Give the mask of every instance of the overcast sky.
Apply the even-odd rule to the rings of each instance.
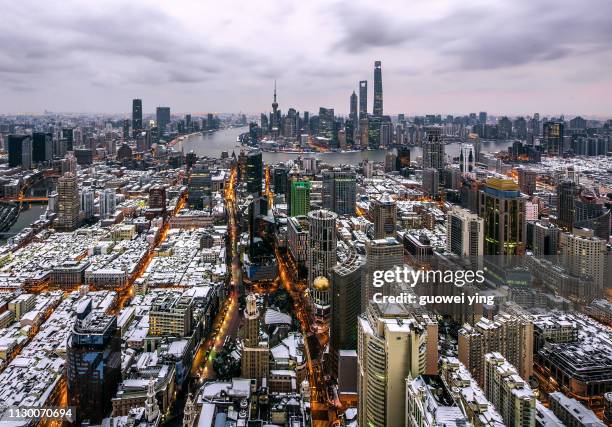
[[[576,114],[612,116],[612,0],[320,0],[280,1],[264,0],[124,1],[62,1],[0,0],[0,113],[56,111],[67,112],[130,112],[132,98],[142,98],[144,112],[153,112],[157,105],[170,106],[173,112],[257,112],[270,110],[274,78],[277,82],[279,108],[317,111],[319,106],[334,107],[338,113],[348,113],[349,95],[363,78],[369,80],[369,107],[372,111],[373,61],[382,60],[385,114],[465,113],[483,111],[507,114]]]

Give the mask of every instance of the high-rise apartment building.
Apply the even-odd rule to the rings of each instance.
[[[395,238],[397,227],[397,203],[391,198],[389,194],[385,194],[379,199],[373,200],[370,204],[370,215],[374,223],[374,239],[383,239],[387,237]]]
[[[311,181],[304,181],[292,180],[291,183],[290,197],[289,216],[300,216],[307,215],[310,210],[310,199]]]
[[[336,169],[323,171],[323,208],[330,210],[340,215],[355,215],[356,193],[356,174],[352,171],[344,171],[337,167]]]
[[[457,206],[453,206],[451,210],[447,213],[447,250],[461,257],[472,259],[476,264],[481,265],[481,259],[484,254],[484,220],[477,215],[466,209],[461,208]]]
[[[484,358],[484,384],[483,388],[486,396],[500,412],[506,426],[511,427],[535,427],[536,399],[534,394],[527,381],[519,376],[515,368],[499,352],[492,352],[486,354]]]
[[[76,229],[79,224],[79,218],[80,204],[77,179],[75,175],[71,173],[67,173],[59,178],[57,187],[58,199],[58,215],[55,221],[55,227],[60,230],[70,231]]]
[[[118,333],[117,324],[117,318],[100,312],[91,312],[77,320],[67,343],[67,367],[66,378],[69,405],[77,407],[76,416],[78,421],[88,420],[92,423],[100,424],[103,418],[111,412],[111,400],[114,396],[118,385],[121,381],[121,339]]]
[[[142,99],[133,99],[132,104],[132,136],[135,138],[138,133],[142,132],[143,128],[143,122]]]
[[[493,352],[499,352],[511,363],[515,366],[522,377],[527,380],[531,377],[533,370],[533,332],[534,328],[532,320],[526,316],[504,314],[496,316],[494,320],[483,317],[474,325],[465,324],[459,332],[458,346],[459,360],[464,364],[479,383],[483,384],[484,379],[483,372],[484,355]]]
[[[445,165],[445,145],[442,136],[442,128],[439,126],[427,126],[424,130],[424,135],[422,143],[423,153],[423,168],[435,168],[441,176]]]
[[[336,251],[337,245],[336,228],[337,214],[328,210],[323,209],[308,212],[309,228],[308,282],[310,289],[311,297],[315,307],[316,313],[319,316],[326,317],[329,313],[330,300],[329,289],[329,280],[331,276],[331,270],[336,264],[336,260],[337,256]],[[324,278],[327,282],[327,287],[323,281],[314,282],[319,278]]]
[[[359,403],[358,414],[359,426],[383,427],[401,424],[405,417],[406,406],[405,389],[405,378],[410,377],[414,378],[425,373],[427,348],[431,340],[437,347],[437,337],[430,339],[427,332],[427,327],[401,306],[394,304],[375,304],[371,303],[366,311],[358,319],[358,399]]]
[[[575,228],[572,233],[561,233],[559,237],[559,247],[563,265],[567,268],[570,274],[576,277],[588,280],[593,284],[589,289],[585,290],[585,294],[588,299],[598,298],[602,296],[606,279],[606,269],[605,262],[607,254],[606,247],[606,241],[595,236],[593,230],[587,229],[579,229]]]
[[[381,61],[375,61],[374,68],[374,92],[373,111],[373,115],[379,117],[383,116],[383,93],[382,76]]]
[[[520,255],[524,253],[526,242],[525,199],[521,194],[517,185],[512,179],[488,178],[484,189],[480,190],[479,216],[484,219],[484,225],[485,255]]]

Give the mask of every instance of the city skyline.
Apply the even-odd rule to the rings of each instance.
[[[373,89],[373,61],[383,61],[386,114],[466,113],[483,110],[493,114],[525,114],[609,116],[612,109],[612,82],[606,71],[612,63],[612,55],[608,46],[612,33],[605,19],[612,6],[607,2],[592,0],[582,8],[599,12],[577,14],[572,5],[548,2],[496,2],[495,6],[475,1],[461,6],[442,1],[412,5],[409,19],[401,10],[401,3],[374,4],[370,1],[296,4],[281,7],[276,4],[226,2],[222,7],[185,2],[178,8],[161,4],[109,2],[102,7],[91,4],[66,4],[44,11],[32,3],[3,6],[3,13],[13,25],[0,36],[3,47],[0,57],[0,75],[5,83],[0,91],[5,102],[0,105],[0,114],[50,111],[84,113],[128,113],[128,99],[143,98],[143,112],[150,115],[157,106],[169,105],[175,112],[207,111],[256,113],[269,103],[275,78],[281,110],[293,105],[303,111],[317,111],[321,105],[348,115],[350,94],[358,89],[358,81],[367,80]],[[38,28],[30,33],[19,28]],[[367,110],[372,110],[372,95]]]

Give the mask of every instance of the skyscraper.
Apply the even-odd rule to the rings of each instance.
[[[241,360],[241,377],[257,380],[258,384],[262,385],[262,379],[268,377],[269,363],[269,348],[267,342],[260,342],[259,336],[260,320],[260,316],[255,295],[249,294],[246,298],[246,306],[244,312],[244,322],[241,332],[243,339],[243,348]]]
[[[484,232],[485,246],[484,250],[486,255],[520,255],[524,253],[526,240],[525,205],[525,199],[521,194],[517,184],[511,179],[488,178],[486,182],[485,188],[480,191],[479,216],[484,219]]]
[[[116,207],[116,194],[115,190],[111,188],[108,188],[103,190],[100,194],[99,200],[100,218],[104,219],[108,218],[114,214]]]
[[[356,197],[356,174],[352,171],[344,171],[337,167],[336,169],[323,171],[323,208],[330,210],[340,215],[354,215],[355,211]]]
[[[354,90],[350,97],[350,113],[349,117],[352,122],[356,125],[358,120],[358,98],[355,92]]]
[[[426,372],[426,353],[429,345],[428,328],[396,304],[377,304],[371,303],[367,311],[358,318],[358,417],[360,426],[380,427],[402,425],[405,418],[406,399],[405,394],[405,381],[408,376],[414,378]],[[430,340],[437,346],[437,337]]]
[[[170,107],[157,107],[156,112],[156,124],[158,129],[159,135],[163,135],[166,131],[166,127],[170,122]]]
[[[423,148],[423,168],[435,168],[441,177],[445,164],[445,147],[442,135],[442,128],[439,126],[429,126],[424,128],[425,132],[422,144]]]
[[[254,194],[261,195],[262,188],[263,170],[262,155],[261,151],[252,151],[247,155],[246,164],[246,174],[247,192]]]
[[[79,215],[80,205],[77,178],[71,173],[67,173],[59,178],[57,187],[58,197],[58,216],[55,222],[55,227],[60,230],[70,231],[76,229],[79,223]]]
[[[44,132],[34,132],[32,138],[32,162],[34,163],[50,161],[52,160],[53,149],[52,140],[52,134]]]
[[[359,82],[359,119],[367,118],[367,80],[364,80]]]
[[[142,99],[133,99],[132,106],[132,134],[135,139],[137,133],[141,132],[143,128],[143,120],[142,103]]]
[[[542,148],[542,152],[551,156],[558,156],[563,154],[564,122],[545,122],[543,125]]]
[[[375,61],[374,68],[374,92],[373,115],[379,117],[383,116],[383,95],[382,78],[381,61]]]
[[[595,298],[601,298],[604,291],[604,284],[606,280],[606,274],[605,259],[607,255],[606,250],[606,241],[595,236],[593,230],[587,229],[579,229],[575,228],[572,233],[561,233],[559,237],[559,247],[563,264],[573,276],[588,280],[593,284],[587,289],[580,290],[585,294],[585,299],[590,301]]]
[[[484,220],[467,209],[463,209],[455,206],[447,213],[447,250],[461,257],[468,257],[474,260],[484,255]]]
[[[362,298],[361,305],[362,312],[367,309],[369,303],[373,300],[373,294],[379,292],[385,295],[390,295],[393,293],[390,285],[385,284],[383,287],[374,287],[374,275],[376,271],[394,270],[394,268],[403,266],[404,262],[404,247],[393,237],[370,240],[366,241],[365,250],[366,254],[365,277],[364,287],[361,294]]]
[[[32,163],[32,138],[28,135],[8,135],[8,161],[9,167],[20,167],[25,170],[30,170]]]
[[[337,244],[336,229],[337,214],[328,210],[323,209],[308,212],[309,228],[308,283],[310,288],[311,298],[315,307],[315,314],[320,317],[327,317],[329,313],[330,300],[329,291],[329,280],[331,276],[331,270],[336,264],[336,260],[337,256],[336,251]]]
[[[310,181],[303,181],[291,180],[289,215],[292,216],[296,216],[307,215],[310,210],[310,193],[311,185]]]
[[[524,193],[528,195],[532,196],[536,190],[536,185],[537,171],[532,169],[520,168],[517,170],[518,176],[518,182],[520,190]]]
[[[573,226],[575,218],[575,200],[580,190],[578,186],[574,181],[567,180],[557,184],[557,221],[559,226],[567,231],[571,230]]]
[[[65,139],[66,143],[66,148],[65,146],[66,151],[73,151],[74,147],[74,129],[69,127],[70,128],[63,128],[62,131],[62,138]]]
[[[471,144],[461,144],[460,150],[460,154],[459,163],[461,173],[472,173],[474,169],[475,165],[475,157],[474,146]]]
[[[425,168],[422,172],[422,188],[424,195],[425,195],[435,200],[439,197],[439,173],[437,169],[431,168]]]
[[[88,420],[92,423],[98,424],[111,412],[111,400],[114,396],[118,385],[121,380],[121,339],[117,332],[117,318],[100,312],[90,312],[85,317],[77,319],[67,345],[67,384],[69,404],[78,408],[76,415],[79,421]]]
[[[370,214],[374,222],[374,239],[382,239],[388,237],[395,237],[397,226],[397,203],[391,198],[389,194],[385,194],[379,199],[373,200],[370,205]]]
[[[354,249],[350,251],[344,261],[333,268],[331,276],[331,317],[329,342],[330,344],[331,370],[337,377],[338,371],[339,350],[357,350],[357,326],[355,320],[361,312],[362,272],[363,263],[361,258]]]
[[[84,221],[87,221],[92,219],[94,215],[94,192],[89,188],[84,188],[80,196],[80,209],[82,213]]]

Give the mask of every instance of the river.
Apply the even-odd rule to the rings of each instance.
[[[42,214],[44,214],[47,208],[47,204],[30,204],[29,209],[22,209],[16,221],[5,234],[3,238],[0,238],[0,244],[4,244],[8,240],[4,237],[17,234],[25,228],[30,226],[34,222],[38,220]]]
[[[210,134],[195,136],[182,143],[185,153],[193,150],[197,155],[202,156],[220,157],[222,151],[227,151],[230,155],[234,150],[238,156],[240,145],[236,141],[240,134],[248,131],[248,127],[239,127],[220,130]],[[320,153],[303,153],[299,154],[263,152],[264,163],[273,164],[295,159],[299,156],[318,158],[328,164],[357,164],[366,159],[378,162],[384,162],[387,150],[373,150],[367,151],[340,153],[336,152]],[[513,142],[509,141],[500,141],[488,142],[481,142],[481,152],[495,152],[505,150]],[[446,154],[458,158],[460,145],[456,143],[446,145]],[[413,160],[422,155],[422,147],[410,147],[411,156]],[[181,150],[180,144],[175,149]]]

